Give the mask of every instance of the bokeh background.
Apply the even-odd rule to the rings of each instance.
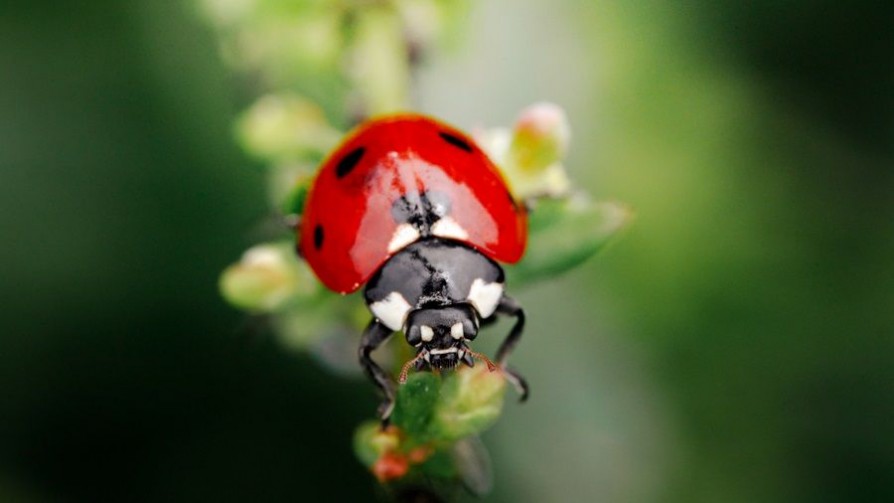
[[[484,436],[496,464],[494,501],[703,502],[878,502],[894,500],[894,78],[892,14],[887,2],[705,1],[480,0],[474,3],[455,48],[435,54],[419,71],[417,107],[463,127],[509,125],[521,107],[545,99],[566,106],[575,132],[568,168],[581,187],[602,198],[621,200],[636,208],[636,221],[622,239],[580,270],[516,294],[528,306],[530,325],[515,361],[533,384],[533,400],[522,407],[509,403],[498,425]],[[220,61],[214,35],[189,1],[90,1],[78,2],[6,2],[0,8],[0,306],[0,501],[366,501],[375,483],[352,456],[352,429],[374,409],[377,400],[365,381],[331,375],[310,356],[289,351],[269,335],[245,336],[245,316],[226,305],[216,292],[219,272],[253,242],[252,228],[267,216],[262,169],[233,143],[232,121],[246,103],[241,84]]]

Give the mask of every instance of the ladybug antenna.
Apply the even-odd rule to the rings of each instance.
[[[487,366],[489,371],[496,371],[497,367],[487,356],[481,353],[475,352],[467,349],[467,354],[471,355],[474,358],[483,361]]]
[[[406,382],[408,375],[409,369],[415,364],[424,358],[427,352],[421,352],[414,358],[405,363],[403,367],[399,376],[399,382],[402,384]]]

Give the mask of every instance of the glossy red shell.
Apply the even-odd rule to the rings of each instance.
[[[468,136],[453,128],[428,117],[416,115],[399,115],[371,121],[359,126],[324,162],[312,186],[305,206],[299,233],[299,250],[320,280],[335,292],[347,293],[358,290],[396,250],[389,252],[388,246],[398,226],[391,213],[392,203],[408,193],[435,190],[449,196],[451,203],[450,215],[469,236],[462,241],[495,261],[513,263],[522,257],[526,243],[526,211],[512,196],[498,169]]]

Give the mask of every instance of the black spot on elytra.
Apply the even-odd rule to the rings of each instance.
[[[315,249],[320,250],[323,244],[324,238],[324,234],[323,229],[321,225],[317,224],[314,229],[314,245]]]
[[[471,145],[463,139],[461,138],[446,132],[439,132],[439,136],[448,143],[465,151],[471,153],[474,151]]]
[[[358,147],[344,156],[338,163],[336,167],[336,175],[338,179],[342,178],[348,174],[354,169],[365,153],[365,148],[361,147]]]

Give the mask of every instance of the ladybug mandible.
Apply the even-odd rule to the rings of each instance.
[[[417,349],[416,357],[403,366],[402,381],[412,365],[417,369],[453,369],[462,362],[471,367],[477,357],[493,369],[498,364],[525,401],[529,388],[519,375],[505,367],[506,358],[520,339],[525,321],[524,310],[504,290],[504,273],[498,262],[514,263],[523,256],[527,235],[527,209],[516,201],[495,165],[466,134],[433,119],[418,115],[398,115],[370,121],[357,128],[324,162],[309,192],[298,233],[298,250],[321,281],[332,290],[346,295],[365,284],[364,297],[373,317],[362,336],[359,349],[360,364],[371,380],[384,392],[385,400],[378,412],[385,421],[392,411],[395,395],[392,381],[369,354],[396,331],[403,331],[409,344]],[[496,365],[467,345],[476,338],[480,326],[493,321],[498,313],[515,317],[515,324],[495,355]]]

